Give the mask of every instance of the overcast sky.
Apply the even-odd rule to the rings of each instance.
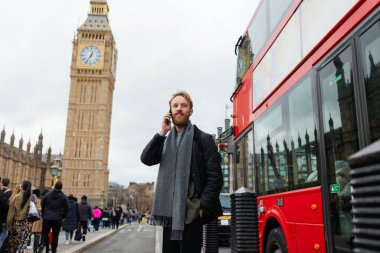
[[[118,50],[118,67],[114,94],[109,163],[110,180],[126,185],[130,182],[151,182],[156,180],[158,166],[148,167],[140,163],[140,154],[146,144],[159,129],[162,117],[168,110],[168,100],[171,94],[179,90],[189,91],[194,103],[194,111],[191,121],[204,131],[215,134],[218,126],[224,126],[226,104],[231,105],[229,99],[234,89],[235,82],[236,58],[234,54],[234,46],[239,36],[243,34],[259,1],[251,0],[107,0],[110,8],[109,19]],[[16,146],[22,134],[24,141],[24,150],[29,139],[34,147],[42,128],[44,138],[44,154],[50,145],[54,153],[64,152],[64,143],[70,82],[69,72],[72,54],[72,41],[76,30],[86,19],[89,8],[89,0],[40,0],[36,1],[22,0],[12,0],[3,5],[0,17],[0,44],[1,52],[0,83],[0,124],[5,126],[7,144],[13,131],[16,137]],[[230,108],[226,115],[232,114]]]

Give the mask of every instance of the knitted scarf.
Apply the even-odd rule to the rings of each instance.
[[[182,134],[179,141],[179,145],[177,147],[177,133],[175,128],[173,127],[165,141],[163,148],[159,169],[152,211],[152,218],[155,224],[164,226],[165,227],[171,227],[171,240],[182,240],[183,231],[184,229],[188,189],[192,151],[193,138],[194,134],[194,128],[190,121]]]

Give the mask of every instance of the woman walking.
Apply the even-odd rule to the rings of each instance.
[[[21,190],[21,185],[19,184],[17,184],[13,189],[11,192],[12,192],[11,196],[10,196],[8,201],[8,205],[12,202],[13,202],[16,196]],[[10,228],[8,226],[7,231],[7,235],[2,245],[0,245],[1,247],[0,252],[3,253],[7,253],[6,249],[7,249],[8,244],[9,240],[9,232]]]
[[[100,209],[99,210],[98,206],[95,206],[94,210],[93,211],[93,219],[94,217],[93,223],[95,231],[98,231],[99,227],[100,219],[102,215],[102,213]]]
[[[22,188],[21,190],[10,203],[7,219],[7,225],[10,229],[9,234],[9,240],[7,248],[8,253],[24,252],[26,249],[26,245],[31,233],[32,222],[28,222],[28,212],[30,204],[32,192],[31,191],[31,182],[26,180],[22,184]]]
[[[68,196],[69,204],[69,211],[64,221],[63,222],[63,231],[65,231],[66,241],[66,245],[70,244],[72,241],[74,230],[78,229],[79,225],[80,219],[79,205],[76,198],[71,194]]]

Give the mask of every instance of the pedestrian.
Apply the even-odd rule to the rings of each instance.
[[[140,224],[142,220],[142,215],[140,211],[138,214],[138,224]]]
[[[103,210],[102,214],[103,228],[108,228],[109,226],[110,221],[109,217],[109,213],[106,207],[105,206],[104,212]]]
[[[33,192],[33,194],[37,197],[36,202],[36,206],[38,211],[40,215],[40,219],[36,221],[33,222],[32,228],[32,232],[34,236],[33,249],[33,253],[37,253],[39,247],[41,242],[41,237],[43,220],[42,217],[41,203],[43,198],[49,191],[50,190],[45,189],[41,192],[43,193],[41,194],[39,189],[35,189]]]
[[[72,243],[72,240],[74,232],[78,227],[79,221],[80,223],[80,218],[79,205],[77,201],[77,200],[78,199],[71,194],[68,196],[69,206],[69,211],[62,225],[62,230],[65,231],[65,236],[66,240],[65,244],[67,245]]]
[[[121,217],[123,211],[120,205],[116,207],[115,214],[116,214],[115,221],[116,229],[120,228],[119,227],[119,225]]]
[[[5,193],[8,200],[9,200],[10,196],[12,195],[12,190],[9,188],[10,180],[9,178],[3,178],[1,181],[1,190]]]
[[[156,224],[163,226],[163,253],[172,253],[176,252],[189,253],[200,252],[202,241],[202,225],[210,222],[222,214],[222,210],[219,197],[223,182],[220,159],[213,137],[202,131],[190,122],[190,117],[193,112],[193,104],[191,98],[187,92],[182,91],[173,94],[169,102],[170,111],[163,116],[160,130],[147,145],[141,155],[141,161],[148,166],[160,164],[159,169],[153,205],[152,218]]]
[[[9,187],[10,180],[7,178],[3,178],[0,183],[0,191],[1,197],[0,197],[2,204],[1,203],[0,216],[0,253],[5,252],[6,244],[7,244],[8,232],[6,224],[7,215],[9,207],[8,203],[11,195],[12,195],[12,191]]]
[[[62,224],[62,220],[67,216],[69,209],[69,204],[68,199],[62,190],[63,185],[61,181],[58,181],[54,186],[54,190],[46,194],[42,201],[41,208],[42,208],[43,222],[41,244],[38,249],[38,253],[42,253],[45,246],[46,248],[46,253],[49,253],[49,240],[48,238],[50,230],[52,230],[52,240],[51,247],[52,253],[56,253],[58,245],[58,239],[60,231]]]
[[[111,224],[111,229],[114,229],[116,224],[116,211],[114,207],[112,207],[110,212]]]
[[[97,207],[99,206],[95,206],[94,210],[93,211],[93,222],[94,230],[97,231],[99,230],[99,226],[101,217],[102,217],[102,213],[101,210]]]
[[[81,201],[79,205],[80,219],[80,228],[81,226],[83,230],[82,235],[83,235],[82,239],[84,242],[86,238],[85,237],[87,233],[88,225],[88,221],[91,220],[92,216],[92,211],[91,207],[87,202],[87,197],[88,196],[84,195],[81,197]]]
[[[6,252],[11,253],[25,252],[27,246],[27,242],[31,234],[32,223],[28,219],[28,213],[30,204],[32,197],[32,192],[31,188],[32,186],[30,181],[25,180],[22,184],[21,191],[12,198],[11,196],[9,204],[9,208],[7,216],[7,226],[9,229],[9,237]]]
[[[7,231],[6,224],[8,209],[9,209],[8,200],[5,193],[4,192],[0,190],[0,247],[1,247],[7,236]]]
[[[8,201],[8,205],[12,202],[13,202],[15,198],[21,191],[21,189],[22,189],[20,184],[16,184],[13,189],[14,190],[9,190],[7,191],[8,193],[11,192],[11,194],[9,197]],[[7,235],[1,247],[0,252],[3,253],[7,253],[6,249],[7,249],[9,238],[9,229],[7,225],[5,225],[5,226],[7,230]],[[5,189],[5,190],[10,188],[2,188]],[[10,194],[6,194],[7,197]],[[9,212],[9,209],[8,210]],[[8,215],[8,212],[7,213]]]

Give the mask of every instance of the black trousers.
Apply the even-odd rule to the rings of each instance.
[[[62,224],[62,221],[58,220],[43,220],[42,233],[41,241],[41,245],[44,245],[46,248],[46,253],[49,253],[49,240],[48,236],[51,229],[52,231],[52,253],[56,253],[57,252],[58,240],[59,235]]]
[[[183,235],[183,241],[178,241],[170,240],[171,234],[171,227],[164,227],[163,232],[163,253],[201,253],[202,237],[202,231],[203,225],[200,217],[199,217],[190,224],[185,224]]]
[[[80,221],[80,225],[82,228],[82,234],[85,235],[87,234],[88,225],[88,221],[87,220],[85,221]]]

